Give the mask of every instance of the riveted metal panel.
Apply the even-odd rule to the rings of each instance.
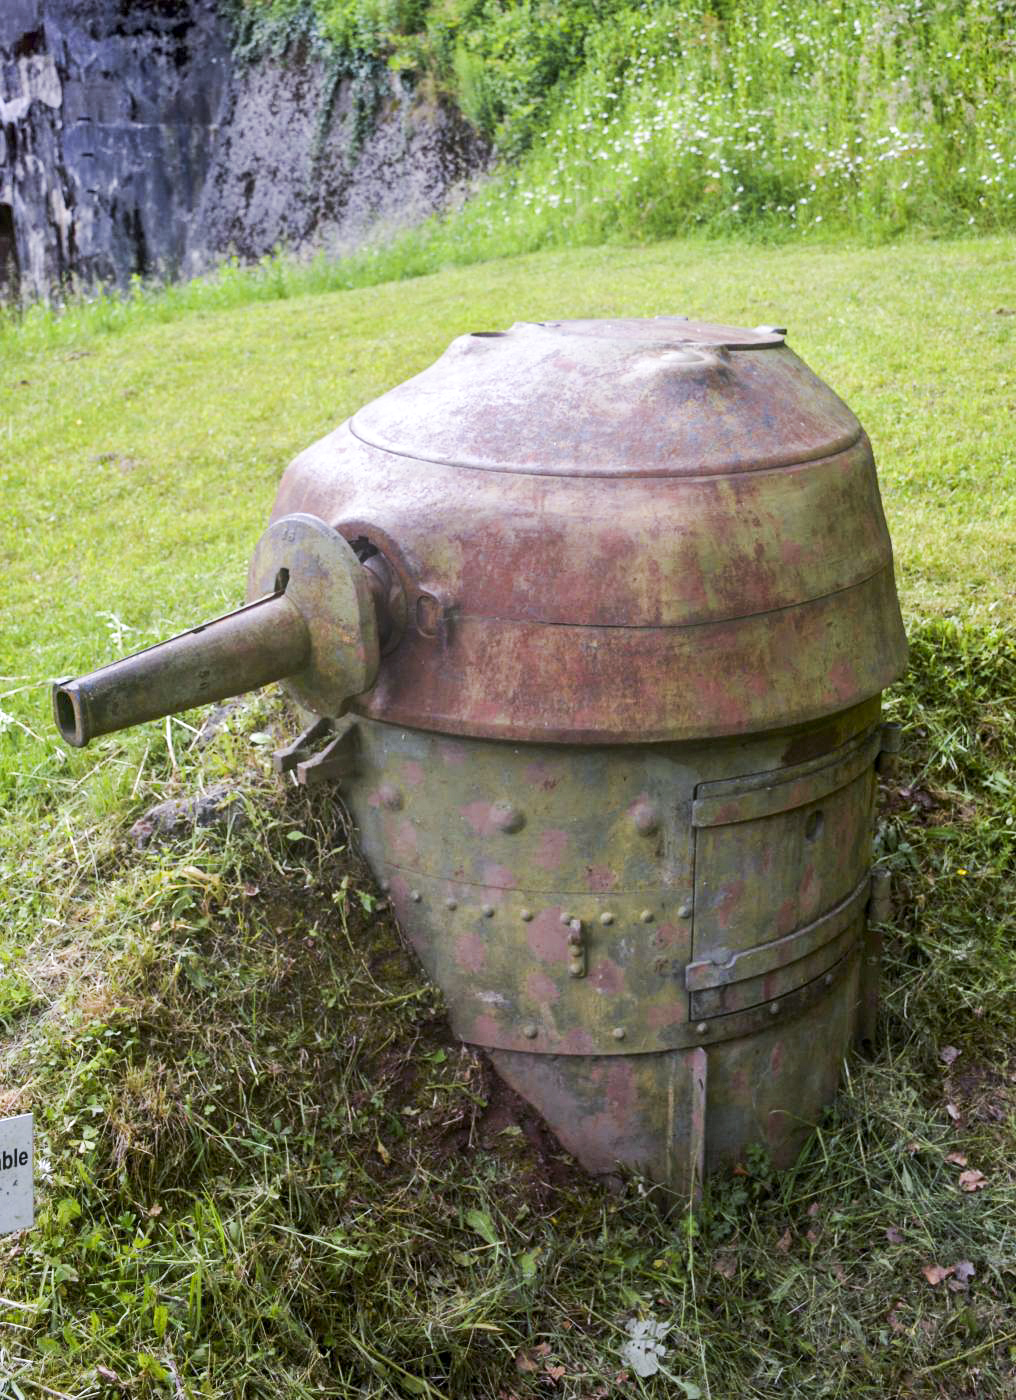
[[[528,1049],[551,1054],[636,1053],[668,1047],[687,1022],[688,998],[681,975],[690,955],[690,926],[672,892],[659,891],[602,898],[471,886],[386,868],[395,909],[428,975],[444,988],[455,1033],[472,1044]],[[576,933],[580,940],[581,970],[573,972]]]
[[[851,893],[870,860],[871,825],[875,783],[874,750],[863,746],[820,766],[806,765],[803,772],[784,771],[761,783],[756,776],[739,789],[727,783],[721,796],[709,796],[711,786],[698,790],[708,819],[717,823],[696,829],[695,866],[694,960],[727,963],[733,953],[787,936],[834,907]],[[759,808],[773,812],[750,820],[741,815]],[[731,820],[718,824],[724,811]],[[785,806],[791,797],[797,805]]]
[[[525,746],[453,738],[383,725],[363,724],[363,753],[355,806],[365,848],[409,876],[416,873],[493,891],[519,890],[575,896],[593,917],[605,912],[612,896],[669,887],[679,902],[691,899],[689,810],[698,772],[675,754],[647,747],[573,750],[552,746]]]
[[[601,1056],[527,1054],[524,1048],[490,1051],[496,1070],[543,1114],[563,1144],[593,1173],[609,1175],[619,1167],[640,1172],[682,1194],[694,1192],[701,1156],[707,1173],[743,1161],[747,1143],[765,1145],[776,1167],[790,1166],[834,1094],[855,1021],[858,993],[857,954],[842,961],[833,985],[801,989],[778,1017],[759,1018],[748,1033],[656,1054]],[[703,1050],[708,1057],[706,1076],[701,1076]]]

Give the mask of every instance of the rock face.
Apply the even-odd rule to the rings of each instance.
[[[223,0],[0,0],[0,294],[44,295],[61,282],[125,284],[132,275],[190,276],[228,253],[255,259],[283,243],[295,251],[319,246],[335,253],[416,221],[444,205],[485,160],[485,148],[455,111],[419,99],[382,69],[365,114],[362,87],[335,75],[324,59],[298,50],[268,61],[237,64]]]

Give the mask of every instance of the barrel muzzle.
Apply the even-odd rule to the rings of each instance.
[[[55,723],[66,743],[80,748],[97,736],[251,691],[274,681],[285,681],[296,697],[321,714],[340,715],[348,700],[373,685],[379,662],[378,626],[371,578],[345,539],[317,517],[301,514],[284,517],[273,524],[258,543],[249,572],[247,605],[81,677],[56,682],[52,694]]]

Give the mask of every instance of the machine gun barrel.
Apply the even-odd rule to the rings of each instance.
[[[299,610],[287,598],[281,590],[78,678],[56,682],[52,693],[54,718],[66,743],[81,748],[95,737],[198,706],[236,696],[297,673],[307,665],[311,645],[309,629]]]

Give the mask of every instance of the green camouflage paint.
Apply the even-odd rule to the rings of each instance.
[[[275,762],[302,782],[337,782],[356,821],[362,845],[427,973],[444,989],[457,1035],[482,1048],[591,1172],[634,1168],[682,1193],[697,1193],[704,1173],[737,1160],[754,1141],[787,1163],[834,1092],[850,1041],[874,1036],[881,927],[890,915],[884,872],[869,869],[876,772],[900,748],[898,731],[879,722],[880,691],[903,671],[906,651],[871,446],[850,410],[789,350],[779,329],[715,327],[666,316],[653,321],[555,322],[460,337],[433,367],[369,405],[291,464],[249,573],[247,609],[55,691],[56,720],[70,742],[278,677],[320,719]]]

